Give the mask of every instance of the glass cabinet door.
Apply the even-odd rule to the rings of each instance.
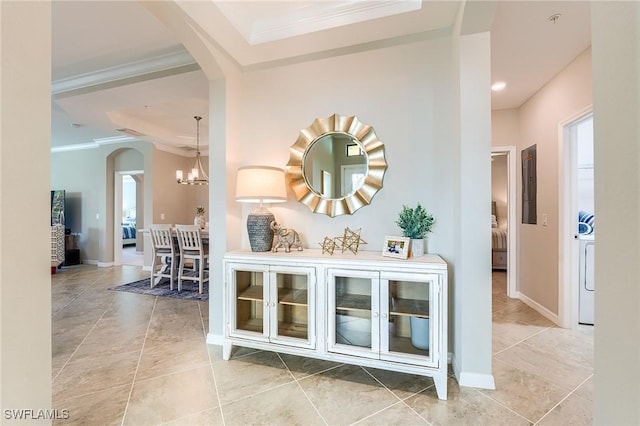
[[[377,358],[377,353],[379,349],[379,313],[378,309],[379,295],[379,274],[375,272],[331,269],[328,273],[328,316],[329,332],[328,339],[329,351]]]
[[[314,268],[306,267],[280,267],[231,263],[227,268],[229,311],[229,335],[251,340],[268,341],[308,348],[315,346],[315,275]]]
[[[437,318],[435,311],[438,307],[437,299],[438,275],[398,274],[383,274],[381,281],[381,319],[381,358],[392,360],[409,357],[427,365],[432,365],[434,361],[432,354],[436,353],[437,330],[430,318]]]
[[[315,319],[314,300],[315,288],[313,268],[296,268],[278,269],[272,268],[270,275],[270,307],[272,320],[270,324],[270,333],[271,341],[278,341],[290,344],[309,347],[314,345],[315,337]]]
[[[265,281],[268,276],[266,268],[254,267],[246,265],[231,265],[228,271],[230,286],[230,307],[232,310],[232,324],[230,324],[230,331],[231,335],[250,335],[265,340],[268,336],[268,304],[267,293],[268,287]]]

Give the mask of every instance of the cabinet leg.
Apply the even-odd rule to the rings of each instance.
[[[447,381],[448,379],[446,373],[444,374],[439,374],[433,377],[436,389],[437,395],[440,400],[447,400]]]
[[[227,361],[228,359],[229,361],[230,357],[232,349],[232,343],[229,341],[225,341],[223,344],[223,360]]]

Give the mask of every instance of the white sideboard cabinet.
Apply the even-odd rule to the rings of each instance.
[[[439,399],[447,398],[447,265],[437,254],[404,260],[385,257],[378,253],[372,252],[322,254],[320,250],[284,253],[240,251],[228,252],[224,257],[225,278],[224,298],[225,338],[223,356],[226,361],[230,358],[233,345],[249,347],[433,377]]]

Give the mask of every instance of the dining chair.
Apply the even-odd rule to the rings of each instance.
[[[182,280],[189,280],[198,282],[199,286],[199,293],[203,294],[203,284],[209,281],[208,263],[209,255],[209,250],[208,245],[203,245],[200,227],[192,225],[176,225],[176,229],[181,260],[178,273],[178,291],[182,291]],[[192,260],[194,264],[194,269],[190,270],[185,268],[186,259]]]
[[[176,264],[178,259],[177,256],[177,250],[175,246],[172,234],[172,225],[168,224],[152,224],[149,228],[151,237],[153,252],[153,258],[151,268],[151,274],[150,287],[152,288],[159,283],[162,277],[170,278],[170,288],[172,291],[177,275]]]

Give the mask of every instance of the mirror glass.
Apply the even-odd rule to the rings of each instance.
[[[298,201],[308,206],[313,212],[327,215],[332,217],[344,214],[352,214],[360,208],[370,203],[372,198],[382,187],[382,182],[387,166],[384,153],[384,146],[375,133],[372,127],[361,122],[354,116],[343,116],[335,114],[327,118],[317,118],[308,128],[301,130],[297,140],[290,148],[290,158],[286,168],[290,187],[295,194]]]
[[[326,134],[314,140],[306,151],[303,161],[303,176],[310,189],[318,195],[328,199],[338,199],[349,196],[362,187],[367,171],[367,156],[359,142],[348,134],[335,132]]]

